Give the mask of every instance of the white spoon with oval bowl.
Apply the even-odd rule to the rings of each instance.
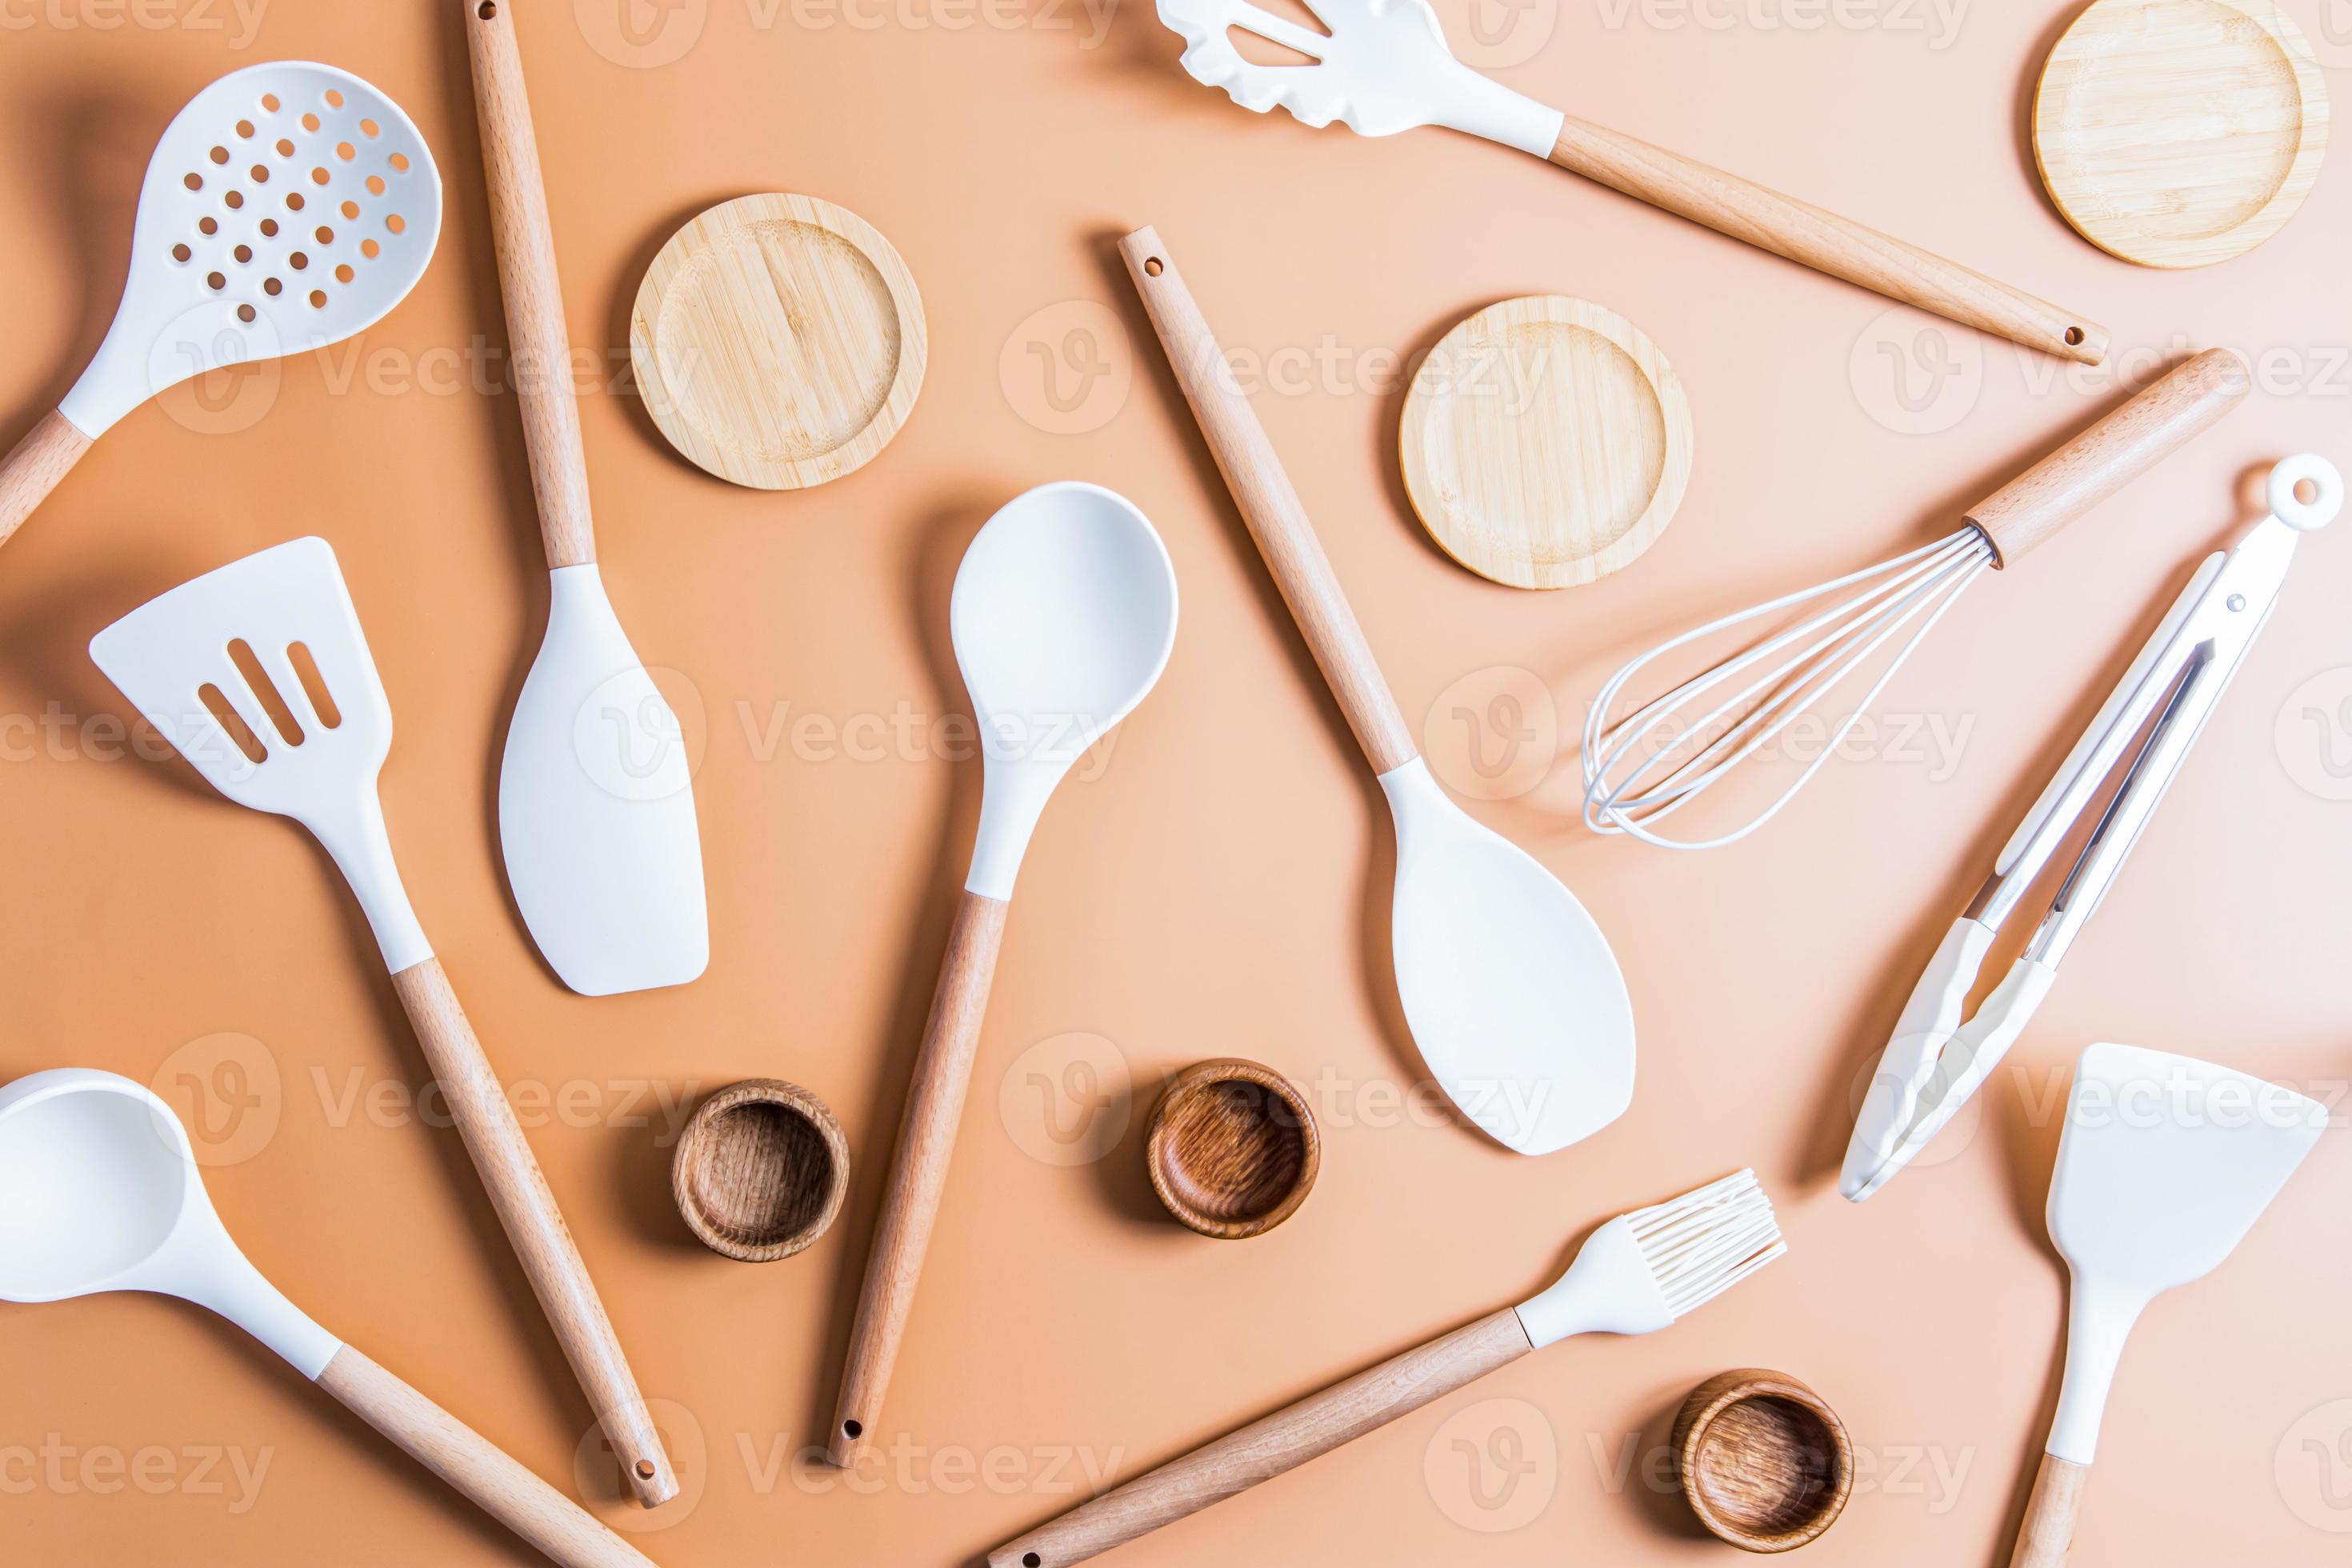
[[[65,1068],[31,1074],[0,1089],[0,1300],[33,1305],[122,1290],[168,1295],[206,1308],[243,1328],[446,1481],[554,1561],[584,1568],[643,1568],[647,1560],[604,1525],[502,1451],[309,1318],[258,1272],[225,1229],[199,1177],[185,1129],[163,1100],[131,1079],[99,1070]]]
[[[960,566],[950,605],[952,640],[979,726],[985,757],[982,805],[971,867],[957,910],[907,1105],[879,1224],[868,1259],[831,1437],[830,1462],[848,1468],[874,1433],[918,1285],[956,1137],[1008,908],[1022,859],[1048,799],[1071,768],[1155,686],[1171,653],[1179,612],[1175,574],[1164,544],[1143,514],[1121,496],[1096,485],[1064,481],[1034,489],[1008,503],[978,533]]]
[[[1628,991],[1606,938],[1579,901],[1542,864],[1465,815],[1442,790],[1423,763],[1291,483],[1156,230],[1142,228],[1121,241],[1121,253],[1241,514],[1387,795],[1400,842],[1392,924],[1393,960],[1405,1018],[1427,1065],[1455,1105],[1495,1140],[1523,1154],[1542,1155],[1582,1141],[1615,1121],[1630,1106],[1635,1076],[1634,1026]]]

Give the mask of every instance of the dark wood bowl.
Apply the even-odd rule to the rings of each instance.
[[[1191,1229],[1217,1239],[1244,1239],[1263,1235],[1286,1222],[1306,1200],[1319,1170],[1320,1137],[1305,1097],[1279,1074],[1261,1064],[1222,1058],[1195,1065],[1177,1076],[1155,1107],[1149,1121],[1146,1156],[1154,1192],[1172,1215]]]
[[[830,1110],[803,1088],[778,1079],[752,1079],[735,1085],[708,1099],[698,1108],[680,1140],[673,1163],[673,1196],[688,1226],[702,1242],[725,1257],[746,1262],[771,1262],[807,1249],[833,1225],[845,1200],[850,1165],[845,1137]]]
[[[1837,1521],[1850,1499],[1855,1472],[1850,1436],[1837,1415],[1805,1384],[1779,1373],[1747,1368],[1712,1379],[1693,1393],[1675,1419],[1672,1439],[1683,1490],[1703,1524],[1718,1538],[1753,1553],[1792,1552],[1818,1539]]]

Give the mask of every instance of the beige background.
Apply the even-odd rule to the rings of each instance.
[[[934,346],[916,417],[898,444],[850,479],[798,496],[727,488],[675,458],[631,397],[600,384],[583,402],[608,581],[638,647],[698,698],[713,921],[709,977],[689,990],[585,1002],[544,973],[509,908],[493,835],[497,747],[545,605],[518,419],[450,357],[503,342],[462,45],[449,5],[6,0],[0,147],[10,345],[0,406],[13,431],[52,405],[96,344],[125,264],[139,175],[155,135],[205,81],[259,59],[310,57],[360,71],[413,110],[442,161],[451,216],[437,265],[361,344],[251,374],[140,411],[109,437],[0,562],[0,982],[9,1002],[0,1074],[70,1063],[147,1078],[203,1119],[219,1209],[257,1261],[311,1312],[675,1563],[959,1564],[1071,1501],[1088,1468],[1123,1477],[1335,1376],[1528,1293],[1591,1224],[1752,1163],[1779,1196],[1794,1254],[1668,1335],[1577,1343],[1249,1498],[1128,1550],[1129,1568],[1223,1561],[1341,1565],[1719,1561],[1645,1459],[1685,1390],[1742,1363],[1812,1381],[1843,1411],[1868,1458],[1862,1495],[1811,1560],[1829,1566],[2004,1559],[2055,1392],[2063,1276],[2041,1232],[2065,1073],[2081,1046],[2106,1037],[2224,1058],[2327,1097],[2351,1077],[2352,662],[2343,639],[2352,526],[2310,542],[2284,604],[2062,984],[1964,1131],[1864,1209],[1833,1190],[1851,1098],[1933,944],[2199,554],[2253,514],[2244,481],[2305,447],[2352,460],[2352,182],[2327,180],[2272,246],[2203,275],[2139,272],[2076,238],[2040,197],[2021,107],[2070,5],[1855,5],[1810,30],[1762,0],[1706,8],[1727,27],[1642,0],[1440,6],[1507,80],[2020,281],[2110,323],[2127,370],[2226,342],[2261,361],[2264,387],[2248,410],[2010,576],[1967,600],[1890,695],[1966,743],[1941,762],[1832,767],[1775,828],[1714,858],[1675,858],[1586,835],[1573,820],[1581,709],[1625,657],[1703,616],[1945,531],[1952,520],[2125,390],[1906,314],[1496,149],[1431,132],[1381,142],[1257,119],[1190,82],[1145,5],[980,12],[955,0],[518,0],[573,331],[610,363],[644,267],[676,226],[709,204],[752,190],[817,194],[872,220],[903,252],[926,294]],[[199,571],[310,530],[339,551],[383,667],[402,731],[383,781],[416,905],[505,1074],[688,1478],[686,1499],[653,1516],[621,1509],[614,1478],[453,1135],[414,1114],[420,1059],[346,894],[298,828],[236,811],[181,766],[120,757],[119,702],[81,650],[104,623]],[[1589,1145],[1528,1164],[1462,1131],[1415,1125],[1391,1108],[1421,1073],[1395,1014],[1384,956],[1389,828],[1377,794],[1276,605],[1145,333],[1107,238],[1156,223],[1228,344],[1267,368],[1257,402],[1442,776],[1589,901],[1622,953],[1644,1032],[1632,1113]],[[962,702],[944,605],[964,542],[1010,495],[1059,476],[1114,485],[1163,531],[1185,595],[1168,677],[1085,786],[1055,805],[1021,886],[942,1226],[889,1408],[891,1474],[854,1483],[791,1462],[825,1420],[892,1128],[977,809],[978,767],[917,744],[827,742],[869,715],[929,721]],[[257,1349],[191,1309],[123,1299],[8,1310],[0,1338],[0,1518],[14,1563],[499,1563],[513,1542]],[[2081,1561],[2338,1562],[2352,1527],[2351,1144],[2339,1131],[2210,1282],[2159,1305],[2144,1327],[2114,1406]],[[1690,386],[1701,457],[1682,519],[1633,570],[1569,597],[1490,587],[1450,565],[1418,531],[1392,477],[1400,364],[1477,306],[1530,291],[1580,293],[1658,340]],[[808,1256],[747,1268],[699,1249],[668,1209],[665,1105],[749,1075],[803,1081],[837,1108],[860,1159],[839,1228]],[[1157,1215],[1123,1091],[1207,1055],[1267,1061],[1316,1092],[1329,1142],[1320,1188],[1273,1237],[1219,1245]],[[2352,28],[2340,0],[2292,1],[2351,88]]]

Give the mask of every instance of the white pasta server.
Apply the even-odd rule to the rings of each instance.
[[[2110,340],[2106,329],[1991,278],[1808,204],[1540,103],[1470,68],[1454,55],[1428,0],[1305,0],[1327,32],[1289,21],[1245,0],[1157,0],[1160,21],[1186,40],[1181,64],[1196,79],[1257,113],[1280,105],[1308,126],[1342,122],[1360,135],[1381,137],[1423,126],[1443,126],[1513,147],[1664,210],[1864,289],[2064,359],[2093,364],[2103,363]],[[1307,63],[1264,64],[1244,56],[1232,35],[1238,29],[1308,58]]]

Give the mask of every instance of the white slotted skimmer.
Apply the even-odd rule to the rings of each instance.
[[[173,589],[103,630],[90,644],[92,658],[148,721],[224,795],[252,809],[294,818],[310,830],[343,872],[366,915],[399,994],[504,1227],[641,1501],[651,1507],[677,1492],[667,1458],[583,1263],[499,1083],[413,911],[394,861],[375,784],[394,731],[388,700],[333,552],[322,539],[303,538],[247,557]]]
[[[384,94],[360,78],[330,66],[291,61],[256,65],[218,79],[192,100],[166,129],[150,162],[138,205],[128,279],[115,319],[93,360],[60,404],[0,464],[0,542],[5,542],[99,437],[142,403],[185,380],[238,364],[305,353],[348,339],[380,321],[411,291],[432,258],[442,226],[443,195],[438,170],[414,121]]]

